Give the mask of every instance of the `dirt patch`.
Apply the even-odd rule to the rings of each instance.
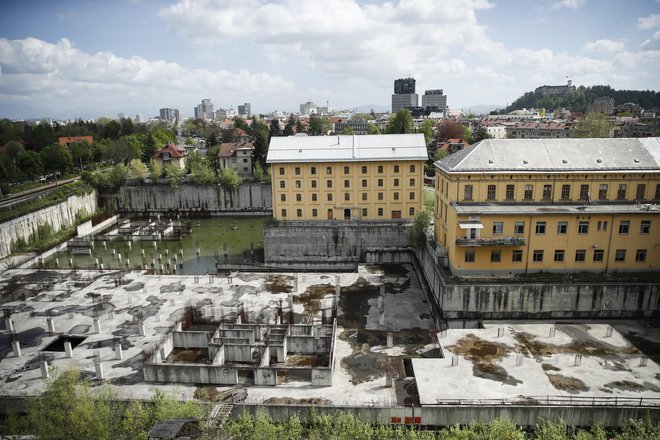
[[[334,405],[332,401],[324,398],[303,398],[299,399],[287,397],[273,397],[266,399],[263,403],[267,405],[276,405],[280,404],[289,405],[301,405],[330,406]]]
[[[384,376],[387,369],[387,355],[373,353],[371,352],[366,353],[358,352],[346,357],[341,360],[341,365],[351,376],[351,383],[355,385],[361,383],[370,381]]]
[[[565,376],[557,374],[550,374],[546,373],[549,380],[554,387],[559,390],[566,391],[573,394],[583,391],[588,391],[589,389],[584,382],[577,378]]]
[[[380,287],[371,284],[362,277],[359,277],[353,285],[341,287],[339,305],[342,311],[342,315],[338,319],[338,324],[346,328],[365,328],[367,321],[367,317],[370,307],[369,300],[377,297],[380,292]]]
[[[475,363],[473,366],[473,375],[476,377],[497,381],[507,385],[516,386],[523,382],[508,374],[508,373],[504,368],[499,365],[490,363]]]
[[[612,389],[618,389],[624,391],[631,391],[640,392],[645,390],[645,387],[643,385],[632,381],[625,380],[619,381],[610,382],[604,385],[604,387]]]
[[[211,363],[209,356],[208,349],[197,348],[191,349],[174,348],[167,358],[163,363],[184,363],[207,364]]]
[[[172,283],[168,285],[164,285],[160,287],[160,293],[180,292],[184,291],[185,287],[181,282],[175,282],[177,283]]]
[[[561,369],[551,364],[545,363],[541,364],[543,371],[561,371]]]
[[[303,355],[297,354],[295,355],[288,355],[285,362],[285,366],[289,367],[294,366],[316,367],[320,365],[318,356],[314,355]],[[322,366],[327,366],[327,361],[325,365]]]
[[[328,295],[334,295],[335,290],[334,286],[327,284],[318,284],[316,285],[312,285],[307,288],[305,292],[295,298],[295,300],[303,304],[304,310],[304,315],[319,314],[321,309],[321,300]]]
[[[447,346],[446,349],[455,354],[461,355],[475,363],[490,363],[500,359],[511,351],[509,347],[505,345],[484,340],[471,333],[465,336],[454,345]]]
[[[627,367],[624,363],[616,361],[612,361],[614,362],[606,362],[603,364],[603,368],[610,371],[624,371],[628,372],[632,371],[631,369]]]
[[[268,275],[266,278],[266,290],[272,294],[289,293],[293,291],[293,283],[294,277],[286,275]]]

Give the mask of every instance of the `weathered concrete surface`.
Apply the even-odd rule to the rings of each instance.
[[[660,292],[657,285],[649,284],[485,284],[448,285],[444,282],[431,249],[427,247],[416,252],[419,273],[426,281],[445,319],[479,320],[484,319],[579,319],[644,318],[652,318],[660,316]]]
[[[167,185],[124,185],[111,203],[116,204],[115,208],[119,211],[140,212],[159,212],[178,211],[184,213],[204,213],[211,214],[226,211],[267,211],[272,209],[272,196],[270,184],[247,183],[240,186],[237,190],[227,191],[219,185],[180,185],[177,189]]]
[[[11,244],[19,239],[28,241],[31,236],[36,233],[39,226],[49,224],[54,232],[60,231],[62,229],[71,226],[75,223],[77,215],[91,214],[97,210],[97,201],[96,192],[94,191],[88,194],[77,196],[71,196],[65,201],[55,205],[39,210],[4,223],[0,229],[0,259],[10,254],[11,250]]]
[[[277,225],[267,225],[264,230],[265,264],[311,270],[325,270],[339,267],[343,269],[356,269],[358,262],[378,262],[378,257],[373,256],[379,251],[389,253],[383,262],[405,262],[406,258],[398,254],[408,252],[408,240],[406,234],[407,222],[371,222],[329,221],[327,222],[282,222]]]

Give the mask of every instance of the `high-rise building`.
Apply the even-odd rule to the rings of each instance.
[[[194,107],[194,115],[195,119],[214,119],[214,109],[213,104],[211,99],[203,99],[200,104]]]
[[[418,106],[418,96],[415,92],[415,78],[404,78],[402,79],[398,79],[394,81],[394,93],[392,96],[392,113],[395,113],[404,108],[413,108]]]
[[[422,98],[422,108],[426,110],[438,112],[445,112],[447,105],[447,96],[443,94],[443,89],[435,89],[433,90],[426,90]]]
[[[167,121],[179,123],[180,121],[180,114],[178,109],[170,108],[161,108],[159,112],[160,114],[160,119],[164,121]]]
[[[307,102],[302,104],[300,104],[300,113],[306,115],[316,114],[317,112],[317,107],[315,103],[310,101]]]
[[[138,123],[142,123],[144,122],[144,118],[142,114],[136,114],[134,120],[134,122]]]
[[[243,105],[239,105],[238,108],[238,114],[243,116],[251,116],[251,104],[249,103],[244,103]]]

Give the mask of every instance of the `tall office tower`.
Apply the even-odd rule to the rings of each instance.
[[[415,78],[402,78],[394,81],[394,93],[392,96],[392,113],[396,113],[403,108],[412,108],[418,106],[418,96],[415,92]]]
[[[422,97],[422,109],[439,112],[445,112],[447,105],[447,96],[443,94],[443,89],[436,89],[432,90],[426,90],[424,95]]]
[[[249,103],[244,103],[243,105],[239,105],[238,108],[238,114],[244,116],[251,116],[251,104]]]

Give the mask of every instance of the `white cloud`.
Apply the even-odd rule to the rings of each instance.
[[[652,14],[652,15],[645,17],[638,18],[638,27],[641,29],[651,29],[660,26],[660,14]]]
[[[580,7],[585,4],[586,0],[559,0],[561,1],[557,1],[552,4],[552,9],[556,9],[554,10],[565,8],[571,9],[575,9]]]
[[[45,102],[63,99],[71,103],[87,103],[91,98],[108,103],[115,102],[119,103],[132,97],[149,103],[161,103],[167,97],[178,100],[189,94],[203,94],[208,90],[239,90],[243,92],[280,92],[292,90],[293,84],[281,78],[265,73],[251,73],[245,70],[231,72],[226,70],[210,71],[206,69],[188,69],[178,64],[161,60],[147,60],[141,57],[121,58],[110,52],[87,53],[73,46],[67,38],[52,43],[33,38],[20,40],[0,39],[0,95],[17,99],[33,98],[37,102]]]
[[[626,47],[622,41],[615,41],[607,39],[600,39],[600,40],[585,43],[582,48],[585,51],[595,53],[600,53],[607,52],[605,53],[619,52],[623,51]]]
[[[660,51],[660,31],[656,31],[653,35],[651,39],[646,40],[640,45],[640,49],[643,51]]]

